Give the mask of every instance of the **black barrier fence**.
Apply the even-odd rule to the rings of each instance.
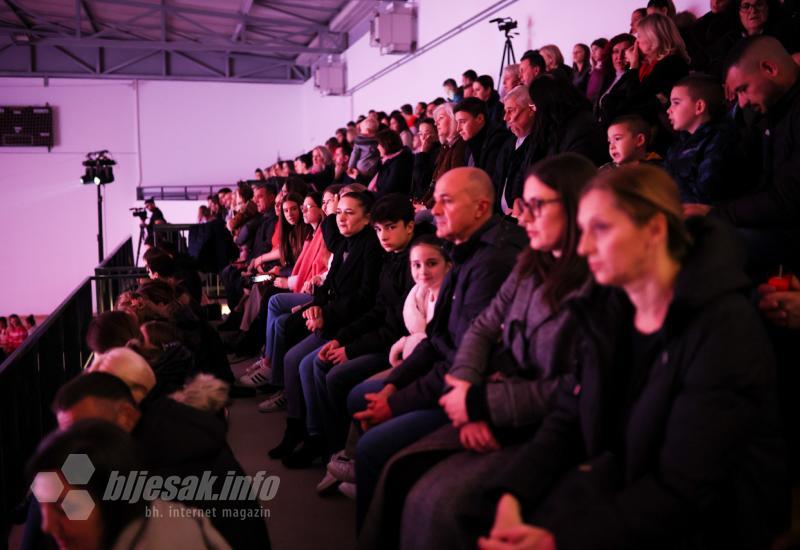
[[[15,516],[15,509],[24,500],[30,480],[25,475],[25,464],[32,455],[41,439],[55,427],[55,419],[49,408],[55,394],[64,383],[80,373],[90,354],[86,341],[86,333],[94,312],[110,310],[119,294],[135,285],[143,270],[133,271],[133,244],[130,238],[110,254],[95,270],[96,276],[85,279],[11,355],[0,366],[0,548],[8,548],[8,535]],[[93,306],[92,282],[95,286],[96,310]]]

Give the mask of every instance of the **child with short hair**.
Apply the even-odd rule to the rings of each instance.
[[[651,136],[652,129],[649,123],[639,115],[624,115],[613,120],[607,131],[609,147],[609,153],[613,161],[602,166],[601,170],[616,168],[625,165],[634,165],[640,162],[658,163],[661,159],[658,155],[647,151]]]
[[[726,104],[722,85],[710,76],[695,74],[678,81],[672,89],[668,114],[673,129],[680,133],[680,139],[668,151],[664,166],[680,187],[681,199],[684,203],[705,204],[715,204],[724,199],[733,198],[739,188],[732,183],[740,180],[743,156],[734,124],[725,118]]]

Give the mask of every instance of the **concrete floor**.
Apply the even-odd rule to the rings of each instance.
[[[314,488],[325,473],[324,466],[319,465],[307,470],[291,470],[284,468],[280,461],[270,459],[266,453],[281,440],[285,425],[286,412],[272,413],[259,413],[256,405],[266,397],[260,395],[256,397],[235,398],[230,408],[228,440],[236,456],[248,474],[253,475],[262,469],[268,475],[277,475],[280,479],[280,485],[275,499],[261,504],[271,512],[267,523],[273,548],[277,550],[291,549],[296,550],[325,548],[329,550],[350,549],[355,548],[355,502],[337,493],[331,496],[321,498]],[[235,375],[241,373],[253,360],[232,364]]]

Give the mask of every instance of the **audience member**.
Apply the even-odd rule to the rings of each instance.
[[[617,168],[624,165],[635,165],[645,161],[654,161],[653,155],[648,153],[647,149],[652,131],[651,126],[641,117],[637,115],[624,115],[614,120],[607,130],[609,151],[612,161],[602,167],[602,169]]]
[[[512,536],[539,538],[538,548],[647,547],[655,545],[744,548],[766,548],[783,518],[782,474],[785,470],[774,414],[774,360],[764,329],[744,291],[750,284],[741,269],[741,252],[731,231],[719,223],[693,218],[684,227],[678,189],[665,172],[651,166],[637,166],[603,173],[589,186],[580,203],[578,220],[582,230],[579,252],[586,257],[597,282],[603,285],[583,306],[581,330],[587,342],[577,356],[579,376],[562,386],[554,409],[525,450],[489,485],[512,494],[502,499],[489,539],[500,542]],[[488,549],[492,543],[482,538],[478,545]]]
[[[495,123],[488,116],[485,103],[477,98],[471,97],[464,100],[455,106],[453,110],[459,134],[466,144],[466,157],[464,163],[467,166],[479,168],[485,171],[496,185],[498,176],[496,171],[498,155],[509,134],[507,129]]]
[[[532,148],[530,135],[534,124],[535,112],[527,87],[519,86],[508,93],[504,101],[505,107],[505,122],[513,137],[508,139],[498,158],[499,182],[496,203],[496,210],[504,214],[511,214],[516,200],[522,196],[522,190],[525,176],[531,163]]]
[[[356,137],[349,163],[348,175],[352,178],[358,181],[369,181],[374,175],[379,167],[380,157],[377,147],[377,141],[376,137],[378,130],[378,122],[372,118],[366,118],[359,126],[360,132]]]
[[[611,68],[608,82],[593,105],[596,118],[605,126],[609,125],[618,109],[619,102],[628,95],[628,90],[631,85],[625,76],[628,72],[629,66],[626,53],[633,45],[635,41],[635,36],[625,33],[614,36],[609,42],[608,47],[609,55],[608,60]]]
[[[504,99],[506,94],[512,90],[515,87],[522,84],[522,81],[520,75],[519,64],[512,64],[506,66],[503,70],[502,74],[500,95],[501,99]]]
[[[163,545],[224,550],[232,548],[203,514],[198,517],[180,504],[157,499],[151,502],[143,500],[103,498],[114,476],[128,475],[143,469],[138,450],[132,438],[120,428],[103,420],[86,420],[76,423],[66,430],[53,432],[41,442],[27,469],[33,484],[33,492],[47,498],[38,504],[36,519],[40,519],[41,527],[53,540],[41,542],[50,546],[57,545],[63,548],[105,548],[154,547]],[[35,475],[41,472],[57,472],[67,459],[75,455],[89,456],[94,471],[86,484],[75,485],[66,480],[67,489],[89,496],[71,511],[74,517],[87,513],[87,519],[72,519],[52,495],[64,490],[64,484],[50,485],[52,477]]]
[[[378,151],[381,157],[378,170],[367,188],[374,192],[378,198],[390,193],[400,193],[407,196],[411,193],[412,176],[414,164],[414,156],[410,149],[404,145],[398,133],[390,128],[379,131],[376,137]]]
[[[576,314],[572,304],[587,296],[593,286],[586,261],[576,253],[580,234],[576,222],[579,194],[597,170],[589,160],[569,152],[537,163],[526,180],[520,220],[528,233],[529,245],[489,306],[476,318],[463,338],[446,379],[451,389],[438,400],[451,422],[395,456],[385,470],[383,487],[386,491],[383,504],[376,500],[370,513],[370,521],[381,517],[381,547],[391,547],[398,538],[402,548],[467,547],[470,540],[460,540],[459,512],[469,510],[483,483],[521,451],[519,443],[530,438],[546,415],[565,375],[571,375],[572,357],[580,345],[575,333]],[[405,527],[398,533],[401,518]]]
[[[781,263],[793,267],[799,264],[796,248],[800,207],[800,114],[800,70],[783,46],[775,38],[764,36],[743,40],[731,53],[726,72],[726,85],[736,96],[740,108],[748,107],[764,116],[762,130],[763,151],[768,152],[762,159],[761,179],[756,191],[715,209],[715,215],[726,219],[736,227],[748,230],[749,261],[752,268],[763,272]],[[705,207],[689,207],[689,213],[703,213],[709,210]]]
[[[413,136],[405,117],[401,112],[393,112],[389,118],[390,121],[389,128],[396,133],[397,133],[403,146],[411,150],[413,149]]]
[[[722,86],[712,78],[704,75],[691,75],[681,80],[673,87],[668,113],[673,129],[680,134],[680,140],[670,148],[665,158],[664,167],[677,183],[684,203],[716,204],[725,199],[735,198],[741,191],[739,183],[744,175],[743,152],[739,145],[739,136],[733,124],[725,115],[726,105]]]
[[[19,347],[20,347],[29,334],[23,325],[19,315],[15,314],[11,314],[8,318],[8,327],[5,332],[5,346],[4,350],[7,355],[9,355]]]
[[[534,50],[528,50],[523,55],[519,63],[519,72],[522,85],[529,86],[540,74],[544,74],[546,71],[545,60],[539,52]]]
[[[436,182],[435,202],[432,212],[435,218],[437,235],[455,244],[452,256],[454,264],[442,286],[433,319],[427,330],[429,337],[418,344],[412,355],[382,380],[364,382],[353,389],[348,398],[348,408],[362,427],[369,429],[358,442],[356,457],[358,524],[362,523],[383,466],[395,452],[444,424],[447,418],[437,406],[437,400],[443,389],[443,377],[451,363],[461,339],[474,318],[486,307],[510,271],[517,253],[524,245],[524,237],[519,227],[493,214],[494,188],[486,173],[477,169],[465,167],[450,170]]]
[[[489,118],[494,120],[498,124],[502,122],[503,118],[503,107],[498,93],[494,88],[494,81],[492,77],[488,75],[481,75],[472,83],[473,92],[473,96],[485,102]]]
[[[419,120],[419,127],[417,135],[420,141],[420,148],[414,155],[411,191],[411,198],[418,203],[422,203],[433,184],[433,178],[440,151],[442,150],[436,125],[434,119],[424,117]]]
[[[563,79],[572,84],[573,73],[572,69],[564,63],[564,58],[558,46],[551,44],[540,47],[539,52],[545,61],[546,72],[556,78]]]
[[[586,94],[592,65],[589,46],[581,43],[574,45],[572,53],[573,61],[572,70],[573,74],[572,83],[582,93]]]

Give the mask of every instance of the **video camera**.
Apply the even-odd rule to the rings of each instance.
[[[131,215],[134,217],[138,217],[143,223],[147,218],[147,211],[145,208],[139,207],[135,207],[128,209],[131,211]]]
[[[509,17],[503,18],[496,18],[489,21],[491,23],[497,23],[498,27],[498,30],[507,34],[518,27],[518,22]]]

